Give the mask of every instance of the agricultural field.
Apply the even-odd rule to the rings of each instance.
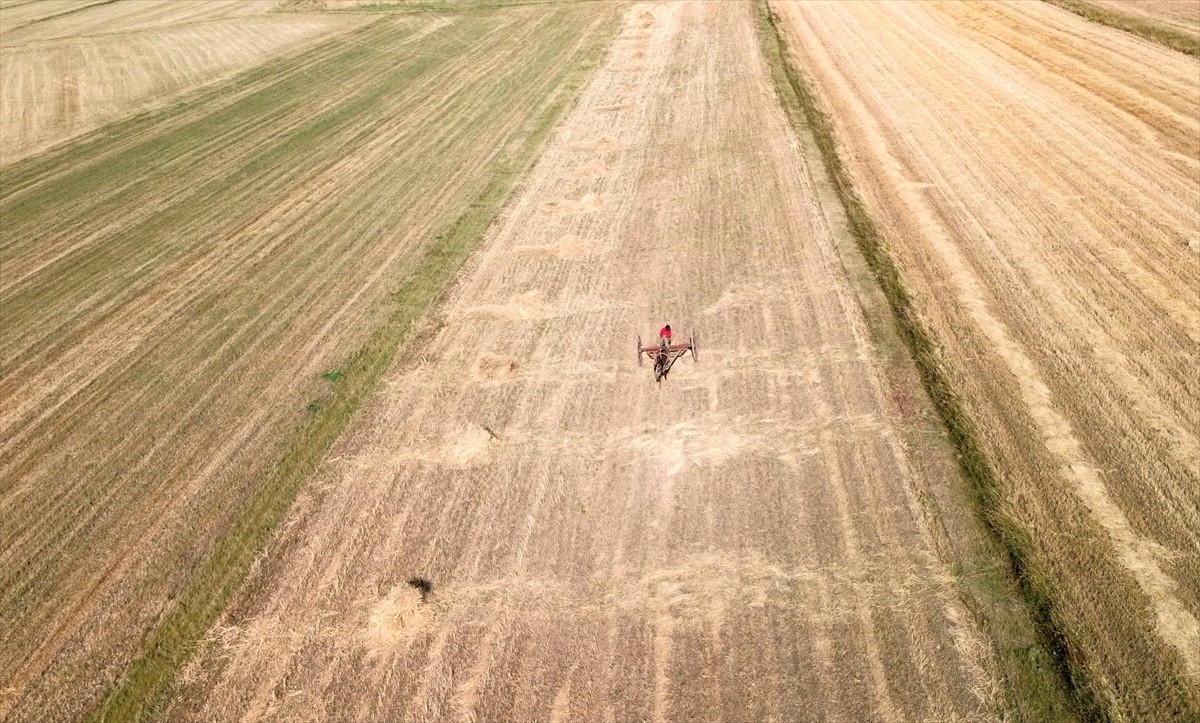
[[[1130,33],[1149,41],[1200,59],[1200,0],[1044,0],[1061,8],[1077,14],[1088,20]]]
[[[836,131],[850,172],[907,281],[921,320],[940,343],[941,364],[961,398],[1002,481],[1005,516],[1026,532],[1032,570],[1041,575],[1056,627],[1066,632],[1076,681],[1119,720],[1167,720],[1197,715],[1200,696],[1200,375],[1200,61],[1043,4],[773,2],[799,68],[808,76]]]
[[[88,709],[120,676],[143,641],[201,573],[214,546],[242,534],[236,517],[280,483],[268,475],[303,424],[321,424],[327,396],[361,383],[346,363],[393,312],[395,293],[464,214],[486,206],[497,179],[507,179],[601,54],[619,19],[612,5],[491,13],[381,15],[314,21],[318,27],[344,27],[343,35],[314,43],[303,39],[250,70],[2,169],[0,272],[0,576],[0,719],[71,718]],[[203,38],[211,24],[189,22],[190,31]]]
[[[366,16],[269,12],[276,2],[179,2],[175,0],[138,0],[134,2],[56,4],[52,2],[0,3],[0,165],[5,165],[121,118],[169,103],[171,99],[198,86],[216,84],[248,68],[361,24]]]
[[[1191,720],[1200,715],[1200,59],[1044,3],[983,2],[350,0],[0,0],[0,721],[69,720],[723,720]],[[634,349],[666,322],[694,346],[659,384]],[[1159,0],[1138,7],[1148,20],[1188,33],[1187,9]],[[1130,14],[1132,2],[1093,1]]]
[[[3,24],[5,34],[27,25],[45,21],[53,17],[80,11],[92,6],[101,4],[104,0],[0,0],[0,20]]]
[[[1162,24],[1200,36],[1200,1],[1196,0],[1083,0],[1089,4],[1153,22]]]
[[[1007,707],[1000,664],[942,553],[949,523],[969,528],[951,508],[940,523],[921,499],[956,481],[953,459],[928,414],[913,372],[899,374],[873,336],[863,309],[873,287],[854,252],[838,202],[780,106],[750,4],[695,2],[633,6],[605,61],[446,301],[399,358],[378,395],[329,454],[247,586],[179,679],[166,715],[205,719],[542,720],[755,720],[994,719]],[[659,386],[635,362],[635,332],[651,335],[665,319],[698,332],[699,360],[682,359]]]

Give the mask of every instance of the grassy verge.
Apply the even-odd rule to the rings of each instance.
[[[144,719],[154,713],[181,666],[188,660],[198,642],[226,608],[297,495],[363,403],[372,396],[419,317],[436,304],[521,177],[530,166],[555,123],[573,103],[584,80],[607,44],[599,41],[580,60],[531,125],[531,131],[511,156],[496,165],[497,171],[469,206],[428,248],[418,269],[391,296],[388,316],[339,370],[338,382],[316,408],[283,456],[258,484],[252,498],[234,515],[229,533],[218,542],[200,570],[146,640],[126,674],[104,701],[86,717],[92,721],[120,721]]]
[[[1080,0],[1044,0],[1051,4],[1076,14],[1088,20],[1128,32],[1148,40],[1195,57],[1200,57],[1200,36],[1148,19],[1131,15]]]
[[[1030,720],[1062,720],[1081,716],[1092,721],[1105,719],[1090,692],[1085,671],[1075,663],[1068,636],[1056,625],[1049,582],[1032,561],[1032,542],[1027,532],[1005,513],[1002,504],[1003,489],[981,446],[980,437],[940,362],[937,345],[919,317],[901,273],[864,202],[859,197],[838,152],[834,127],[799,69],[787,60],[787,43],[767,0],[759,3],[759,28],[763,49],[771,67],[780,101],[799,133],[811,134],[845,213],[851,234],[885,297],[895,321],[895,327],[915,365],[923,385],[944,426],[982,522],[1000,547],[1008,565],[990,566],[994,572],[974,576],[970,593],[994,598],[969,604],[984,625],[1004,640],[994,642],[1006,687],[1008,707],[1018,718]],[[1014,580],[1029,614],[1008,614],[995,601],[1012,595],[1009,591]],[[1033,644],[1015,644],[1017,640],[1031,640]],[[993,574],[1007,567],[1011,574]],[[1025,631],[1031,619],[1036,630]]]

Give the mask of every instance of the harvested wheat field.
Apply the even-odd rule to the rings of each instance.
[[[899,387],[868,327],[860,295],[869,296],[836,198],[778,103],[750,3],[635,4],[603,63],[448,298],[401,354],[381,390],[324,461],[240,596],[178,680],[166,716],[210,720],[986,720],[1000,717],[1008,705],[994,646],[969,609],[930,499],[959,484],[950,453],[928,418],[912,375]],[[635,361],[635,332],[650,335],[666,320],[698,334],[699,360],[682,359],[659,386]]]
[[[145,110],[163,106],[182,93],[232,77],[236,73],[364,23],[366,15],[269,12],[277,2],[180,2],[176,0],[139,0],[128,2],[75,5],[30,18],[32,10],[50,11],[57,6],[42,2],[0,5],[0,167],[101,126]]]
[[[1137,18],[1163,24],[1179,30],[1188,32],[1195,36],[1200,36],[1200,0],[1082,0],[1092,5],[1131,15]]]
[[[401,315],[395,293],[407,276],[430,266],[455,222],[494,202],[488,196],[517,170],[603,51],[620,17],[611,6],[489,13],[360,16],[340,36],[314,44],[307,41],[239,75],[4,168],[0,212],[0,401],[0,719],[73,719],[99,702],[145,646],[163,647],[148,634],[167,620],[172,634],[208,624],[241,559],[251,559],[276,507],[287,504],[291,479],[272,472],[281,458],[297,466],[297,429],[320,436],[339,428],[339,400],[360,388],[365,344]]]
[[[1200,60],[1043,3],[394,1],[0,0],[0,720],[755,721],[1196,720],[1200,711]],[[659,383],[634,348],[666,322],[695,347]],[[1145,5],[1163,23],[1176,6]]]
[[[941,345],[944,373],[951,379],[1002,482],[1004,515],[1027,534],[1032,574],[1040,575],[1055,627],[1065,633],[1075,684],[1116,720],[1196,719],[1200,706],[1200,345],[1200,61],[1040,3],[774,3],[800,67],[810,78],[843,144],[842,154],[908,284],[921,319]]]

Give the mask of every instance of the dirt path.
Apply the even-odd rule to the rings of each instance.
[[[779,105],[756,40],[749,4],[699,2],[635,5],[604,64],[444,308],[320,471],[244,596],[185,675],[170,713],[207,719],[748,720],[990,719],[1002,706],[989,645],[956,596],[953,576],[936,555],[918,494],[955,473],[938,443],[910,450],[896,390],[887,386],[834,240],[844,221],[822,197]],[[660,386],[634,360],[634,333],[651,334],[664,320],[699,335],[700,361],[682,360]],[[417,577],[432,584],[425,600]]]
[[[921,313],[945,348],[945,360],[1010,490],[1012,516],[1033,535],[1038,562],[1047,568],[1062,629],[1075,630],[1078,660],[1102,702],[1135,719],[1162,719],[1197,705],[1200,664],[1200,390],[1196,373],[1200,336],[1200,62],[1043,4],[891,3],[884,4],[780,3],[801,62],[830,108],[856,177],[913,287]]]

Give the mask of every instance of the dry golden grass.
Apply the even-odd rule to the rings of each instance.
[[[1172,26],[1200,36],[1200,0],[1085,0],[1091,4],[1138,16]]]
[[[1200,0],[1046,0],[1058,6],[1076,13],[1088,19],[1136,34],[1146,39],[1200,58]]]
[[[279,56],[294,53],[323,38],[352,29],[369,18],[361,16],[269,13],[275,3],[182,2],[175,0],[140,0],[93,6],[23,25],[19,23],[25,6],[14,8],[11,22],[5,9],[0,46],[0,167],[91,130],[142,111],[166,105],[182,93],[231,78],[236,73]]]
[[[1200,96],[1197,61],[1039,4],[890,4],[778,3],[801,68],[810,75],[833,121],[851,171],[910,288],[919,317],[941,345],[943,371],[957,391],[1002,482],[1004,516],[1022,532],[1033,588],[1048,596],[1050,623],[1061,635],[1082,706],[1118,719],[1185,719],[1197,712],[1200,675],[1200,471],[1195,360],[1200,352],[1200,263]]]
[[[405,2],[363,7],[355,0],[113,3],[0,1],[3,107],[0,270],[0,718],[169,718],[795,720],[1067,718],[1061,685],[969,503],[970,495],[851,230],[860,220],[801,119],[776,45],[764,56],[750,3],[589,4]],[[844,145],[846,162],[911,289],[915,323],[941,343],[938,373],[975,426],[1004,493],[1000,513],[1020,540],[1026,591],[1040,592],[1085,714],[1166,721],[1195,713],[1200,639],[1200,420],[1194,361],[1200,353],[1200,217],[1200,102],[1196,62],[1038,4],[776,4]],[[666,319],[700,332],[701,362],[682,361],[660,387],[633,361],[632,336]],[[571,114],[550,131],[622,19],[622,29]],[[545,152],[499,217],[495,215],[548,136]],[[494,217],[483,243],[444,297],[445,286]]]
[[[42,23],[79,12],[93,6],[103,5],[108,0],[0,0],[0,30],[6,36],[23,27],[37,23]],[[0,38],[0,45],[5,44],[7,38]]]
[[[191,641],[178,632],[199,621],[202,631],[238,579],[246,544],[262,538],[295,487],[267,475],[290,447],[296,428],[335,429],[352,410],[337,401],[366,384],[359,367],[346,367],[403,296],[405,279],[442,266],[456,220],[500,203],[517,160],[552,109],[569,99],[582,63],[602,48],[613,11],[608,5],[456,15],[379,16],[359,30],[272,61],[183,99],[5,167],[0,205],[0,307],[0,606],[6,623],[0,628],[0,717],[77,718],[119,678],[146,640],[186,653]],[[341,416],[325,425],[325,410]]]
[[[931,503],[963,494],[953,461],[912,378],[890,369],[904,350],[882,351],[861,305],[881,306],[807,135],[797,136],[777,101],[770,65],[760,53],[752,4],[699,2],[634,5],[601,67],[442,308],[425,320],[420,338],[405,348],[381,391],[325,460],[255,574],[182,677],[168,715],[212,720],[321,718],[396,720],[992,720],[1008,711],[993,644],[970,609],[956,546],[976,535],[966,508]],[[634,361],[634,333],[649,333],[665,318],[700,335],[700,363],[680,362],[661,387]],[[423,602],[413,578],[433,584]],[[1013,604],[1002,589],[994,603]]]

